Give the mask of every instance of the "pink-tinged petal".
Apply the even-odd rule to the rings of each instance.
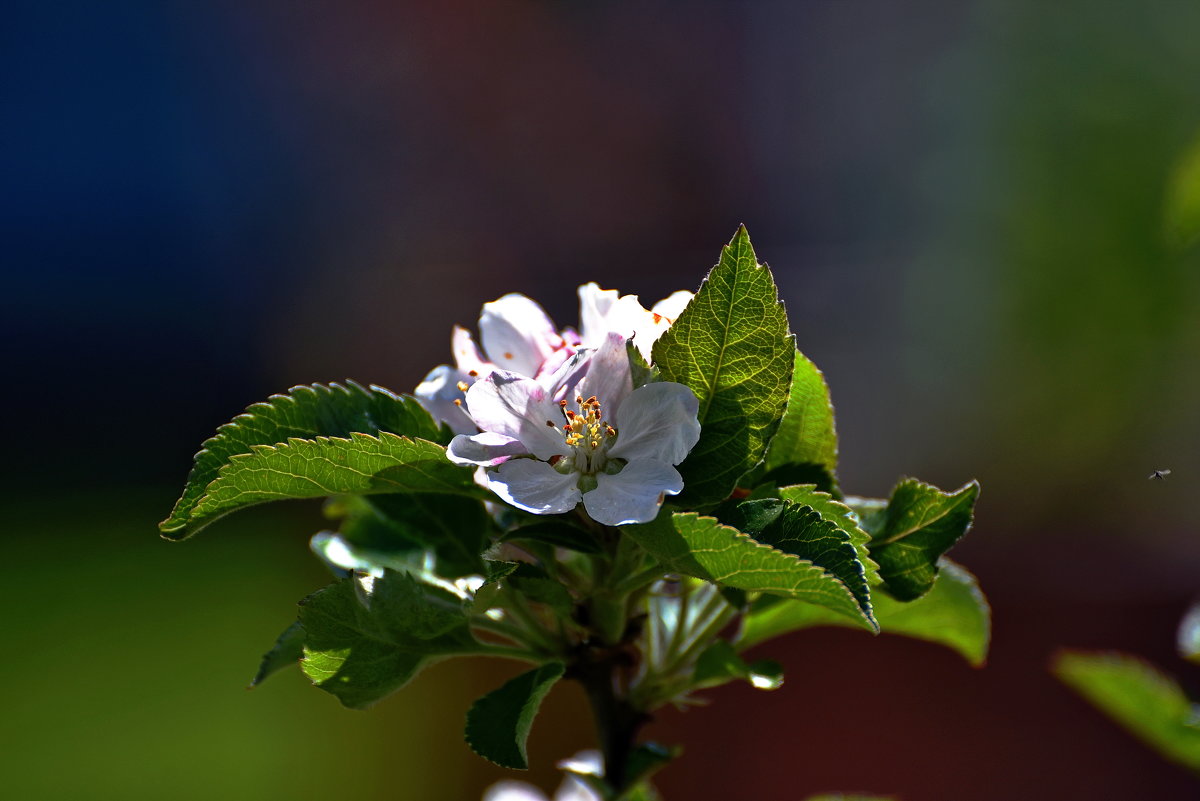
[[[538,383],[547,388],[553,400],[557,401],[563,399],[573,400],[576,394],[576,388],[589,369],[594,352],[589,349],[583,349],[575,352],[551,374],[542,373],[537,377]]]
[[[484,359],[470,332],[461,326],[455,326],[452,335],[452,350],[458,369],[469,376],[473,371],[476,375],[471,379],[485,376],[492,371],[493,365]],[[468,379],[468,383],[474,382]]]
[[[649,522],[656,517],[666,495],[675,495],[683,490],[683,480],[677,470],[665,462],[654,459],[645,459],[630,462],[616,475],[600,474],[596,476],[598,484],[597,488],[583,495],[583,502],[589,516],[601,524],[613,526]]]
[[[579,474],[574,472],[564,474],[559,472],[546,462],[529,459],[514,459],[503,463],[497,470],[488,473],[489,488],[505,501],[523,510],[537,514],[556,514],[570,511],[580,502],[581,494],[578,485]]]
[[[577,291],[580,302],[580,334],[581,342],[588,347],[597,347],[609,330],[607,317],[612,307],[619,299],[618,290],[602,290],[594,281],[579,287]]]
[[[665,318],[671,323],[675,321],[691,301],[694,296],[692,292],[685,290],[679,290],[655,304],[650,311],[655,314]]]
[[[495,301],[484,304],[479,323],[479,327],[483,348],[488,358],[496,367],[530,377],[536,375],[543,362],[562,344],[562,339],[557,333],[552,322],[540,305],[523,295],[511,292]]]
[[[540,459],[548,459],[555,455],[566,455],[569,451],[560,427],[563,419],[562,411],[546,389],[532,379],[504,371],[497,371],[474,384],[467,392],[466,405],[472,418],[480,430],[501,434],[520,441],[532,453]]]
[[[462,435],[456,436],[447,448],[447,456],[454,464],[484,466],[498,466],[514,456],[528,455],[529,451],[520,441],[504,435],[493,432],[483,432],[472,436]]]
[[[424,408],[437,419],[447,423],[456,434],[475,434],[478,429],[465,410],[453,401],[464,399],[464,393],[458,387],[458,382],[470,378],[448,365],[440,365],[430,372],[414,391],[414,395]]]
[[[610,456],[629,460],[654,459],[671,464],[680,464],[697,442],[700,435],[700,426],[697,419],[698,401],[694,393],[686,386],[672,382],[650,383],[632,392],[622,405],[617,416],[617,441],[609,452]]]
[[[573,328],[567,327],[559,333],[568,347],[576,349],[582,346],[582,338]]]
[[[603,415],[610,423],[615,420],[622,402],[629,396],[633,389],[625,336],[618,333],[609,333],[604,338],[592,357],[586,374],[578,384],[578,394],[586,398],[594,395],[601,403]]]

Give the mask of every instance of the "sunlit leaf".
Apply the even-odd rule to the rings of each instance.
[[[1135,657],[1115,652],[1095,653],[1067,651],[1057,655],[1053,668],[1059,678],[1125,728],[1167,758],[1200,772],[1200,708],[1190,702],[1176,682],[1150,665]]]
[[[722,252],[721,257],[689,305],[653,347],[653,358],[663,380],[687,384],[699,398],[700,441],[679,468],[686,484],[678,504],[694,508],[720,502],[732,493],[740,477],[760,462],[783,414],[791,381],[795,348],[770,270],[758,262],[744,226]]]
[[[273,395],[264,402],[253,404],[242,414],[218,428],[217,433],[203,444],[188,478],[183,492],[170,516],[160,524],[160,532],[174,540],[194,534],[203,524],[192,520],[193,510],[205,495],[205,490],[235,455],[251,453],[254,446],[280,444],[292,438],[347,437],[352,433],[376,434],[383,431],[445,443],[450,432],[438,423],[411,397],[399,396],[379,387],[365,388],[353,382],[342,384],[296,386],[284,394]]]
[[[348,439],[320,437],[314,440],[293,439],[275,446],[253,446],[251,453],[234,456],[207,487],[204,495],[193,508],[188,523],[188,531],[193,531],[230,512],[267,501],[324,497],[348,494],[394,493],[399,492],[468,495],[479,495],[470,469],[454,465],[446,458],[444,448],[432,442],[382,432],[377,436],[353,433]]]
[[[872,598],[873,608],[881,633],[902,635],[946,646],[961,655],[972,665],[981,666],[986,658],[990,637],[990,608],[974,576],[957,564],[943,558],[934,586],[927,594],[912,602],[902,602],[878,592]],[[745,617],[736,644],[740,650],[787,633],[816,626],[830,625],[857,628],[848,619],[816,605],[795,601],[780,600],[753,607]]]
[[[755,540],[748,535],[711,517],[703,517],[693,513],[678,513],[672,516],[662,515],[652,523],[626,527],[624,531],[661,562],[666,569],[747,591],[768,593],[806,600],[847,616],[865,628],[876,630],[877,626],[868,606],[864,607],[854,593],[833,574],[809,561]]]

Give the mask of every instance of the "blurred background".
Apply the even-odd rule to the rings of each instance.
[[[242,689],[299,598],[328,581],[305,544],[322,522],[317,504],[260,506],[176,545],[156,537],[203,438],[250,403],[295,384],[351,378],[407,391],[448,355],[451,325],[473,323],[483,302],[516,290],[541,300],[561,326],[576,322],[575,286],[591,279],[651,301],[697,284],[741,221],[774,271],[802,350],[826,371],[837,409],[844,489],[882,497],[905,474],[952,489],[975,477],[984,485],[975,529],[952,555],[977,573],[995,609],[991,663],[975,671],[948,651],[901,639],[823,629],[758,649],[784,662],[789,683],[771,695],[734,685],[711,693],[710,709],[663,713],[648,734],[688,751],[660,780],[666,798],[794,800],[821,790],[869,790],[915,800],[1190,798],[1195,779],[1158,758],[1052,680],[1045,667],[1058,646],[1123,649],[1144,655],[1198,690],[1200,673],[1173,655],[1174,626],[1200,588],[1197,487],[1200,470],[1200,248],[1191,245],[1188,212],[1175,206],[1200,129],[1200,5],[1182,2],[668,2],[150,2],[119,3],[13,3],[0,30],[0,217],[5,285],[1,298],[12,426],[5,431],[5,578],[0,584],[0,624],[10,645],[1,665],[0,785],[14,797],[37,799],[472,799],[503,773],[470,754],[460,738],[466,706],[517,668],[489,662],[445,662],[369,713],[346,711],[291,670],[249,693]],[[552,696],[531,737],[532,781],[552,788],[554,761],[589,743],[583,697],[566,687]]]

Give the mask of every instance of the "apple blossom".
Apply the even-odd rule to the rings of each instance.
[[[455,436],[446,453],[455,464],[484,466],[487,486],[504,500],[521,509],[538,514],[568,513],[582,502],[589,516],[606,526],[652,521],[667,495],[679,494],[684,484],[674,465],[681,463],[699,439],[698,402],[692,390],[681,384],[661,381],[633,389],[624,337],[610,332],[595,352],[580,352],[588,359],[587,372],[578,384],[574,398],[558,397],[563,387],[557,383],[547,387],[532,379],[500,369],[468,388],[464,408],[481,433]]]
[[[615,290],[602,290],[595,282],[579,286],[580,312],[580,334],[569,327],[559,331],[541,306],[521,293],[511,293],[484,305],[478,324],[483,352],[467,329],[456,325],[451,336],[455,364],[435,367],[416,388],[414,395],[434,416],[448,424],[455,433],[472,434],[477,430],[455,401],[462,401],[468,387],[495,370],[504,370],[537,380],[548,387],[556,381],[556,373],[583,347],[595,349],[609,332],[631,338],[647,360],[654,341],[665,331],[692,298],[692,292],[677,291],[648,310],[641,306],[636,295],[621,295]]]

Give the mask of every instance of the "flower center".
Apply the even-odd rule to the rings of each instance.
[[[594,474],[604,469],[608,461],[607,452],[617,435],[617,430],[604,421],[601,403],[593,396],[585,400],[581,397],[576,398],[580,413],[566,409],[567,402],[563,400],[559,402],[567,422],[561,427],[567,445],[573,449],[574,453],[571,468],[585,474]]]

